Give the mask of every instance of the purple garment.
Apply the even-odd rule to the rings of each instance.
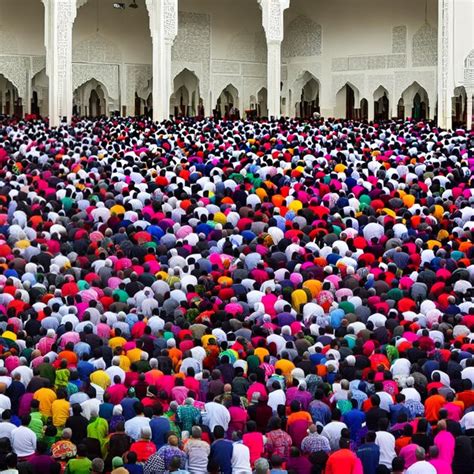
[[[304,456],[297,457],[289,457],[286,467],[287,471],[293,470],[299,474],[310,474],[312,469],[312,465],[308,458]]]
[[[34,393],[25,393],[20,399],[18,410],[18,416],[21,417],[25,415],[28,415],[31,411],[31,403],[33,399],[34,395]]]
[[[40,473],[48,473],[53,472],[53,468],[56,463],[51,456],[47,455],[42,455],[34,454],[27,462],[33,467],[33,472]]]
[[[314,400],[313,399],[310,393],[304,390],[301,390],[297,387],[292,387],[287,390],[286,397],[286,402],[288,407],[294,399],[300,402],[302,410],[308,411],[310,403]]]

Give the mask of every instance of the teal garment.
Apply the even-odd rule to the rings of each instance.
[[[119,289],[115,289],[117,290],[114,290],[113,295],[118,295],[119,297],[119,301],[122,302],[126,303],[129,297],[127,293],[123,290]]]

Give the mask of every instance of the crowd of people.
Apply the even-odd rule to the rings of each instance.
[[[144,118],[76,119],[54,130],[41,120],[0,119],[0,473],[227,474],[472,474],[474,470],[474,250],[471,238],[474,225],[474,134],[463,130],[447,133],[426,122],[394,121],[374,124],[323,120],[227,121],[183,119],[156,124]]]

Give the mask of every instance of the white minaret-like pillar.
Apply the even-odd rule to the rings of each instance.
[[[267,93],[268,113],[269,117],[274,117],[279,118],[281,115],[281,46],[284,36],[284,11],[290,6],[290,0],[258,0],[262,13],[262,22],[266,37],[267,45]]]
[[[471,130],[472,129],[473,117],[473,98],[474,90],[470,89],[467,89],[466,93],[467,93],[467,122],[467,130]]]
[[[45,36],[46,58],[46,71],[49,81],[49,114],[50,126],[59,126],[63,119],[70,121],[72,114],[73,99],[72,80],[72,30],[78,8],[85,0],[43,0],[45,7]]]
[[[453,57],[454,53],[453,44],[454,31],[453,30],[454,0],[438,0],[438,125],[443,128],[448,129],[452,128],[452,95],[454,91],[453,66]]]
[[[152,75],[153,79],[153,120],[160,121],[170,118],[170,108],[169,103],[172,90],[172,84],[171,51],[173,42],[177,35],[178,31],[178,0],[146,0],[146,5],[149,13],[150,21],[150,30],[152,39],[153,55]]]

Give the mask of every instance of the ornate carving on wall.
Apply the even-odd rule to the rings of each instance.
[[[186,12],[179,12],[179,24],[177,36],[172,48],[172,59],[180,61],[196,61],[200,60],[204,61],[209,60],[210,54],[210,19],[209,15],[205,14]]]
[[[355,56],[348,57],[336,58],[332,58],[332,71],[335,72],[349,71],[366,70],[374,70],[392,68],[402,68],[406,67],[406,54],[390,54],[388,55]]]
[[[335,101],[336,95],[339,91],[346,83],[350,83],[358,89],[360,94],[360,98],[366,97],[366,76],[363,74],[342,74],[338,75],[333,75],[332,80],[332,85],[333,97]]]
[[[126,106],[134,106],[135,100],[135,93],[145,89],[152,77],[151,65],[127,65],[126,68],[127,79],[126,84],[127,84],[126,91]]]
[[[283,37],[283,23],[281,19],[283,14],[282,6],[279,0],[268,0],[270,3],[269,7],[268,22],[267,29],[266,29],[268,40],[272,41],[273,40],[281,41]]]
[[[187,68],[194,71],[200,80],[200,90],[201,96],[205,97],[209,89],[210,67],[210,16],[205,14],[186,12],[179,12],[179,23],[177,36],[172,47],[172,59],[173,79],[182,69]],[[199,63],[199,67],[194,66]],[[199,74],[196,69],[200,70]]]
[[[221,75],[223,76],[216,75],[218,76],[214,76],[213,81],[212,95],[215,102],[224,89],[229,85],[233,86],[237,89],[239,98],[242,99],[243,97],[242,91],[243,81],[243,77]]]
[[[334,72],[345,71],[349,69],[349,58],[347,57],[341,57],[339,58],[333,58],[332,61],[332,71]]]
[[[177,0],[164,0],[163,5],[163,14],[164,34],[165,38],[171,39],[175,38],[178,32],[178,7]]]
[[[241,71],[241,66],[239,62],[232,61],[218,60],[212,60],[212,73],[221,74],[233,74],[240,75]]]
[[[378,69],[385,69],[387,66],[387,56],[385,55],[378,55],[376,56],[372,56],[368,57],[368,61],[367,68],[371,70]]]
[[[34,56],[32,57],[31,58],[31,78],[32,78],[46,67],[46,57],[44,56]]]
[[[392,54],[405,54],[407,51],[407,28],[405,25],[393,27],[392,32]]]
[[[232,37],[228,44],[226,56],[236,60],[247,61],[266,62],[267,49],[265,35],[263,28],[259,31],[252,31],[248,29],[244,29]]]
[[[0,54],[14,54],[18,52],[18,48],[17,41],[15,34],[5,29],[0,24]]]
[[[258,92],[262,89],[262,88],[267,87],[266,80],[262,78],[244,78],[244,93],[246,98],[251,96],[252,95],[256,97]]]
[[[349,70],[366,70],[368,67],[369,57],[365,56],[357,56],[353,57],[349,57],[348,66]]]
[[[241,66],[242,76],[262,77],[262,78],[266,77],[266,73],[267,73],[266,69],[267,67],[265,63],[242,63]]]
[[[467,87],[473,88],[474,86],[474,49],[470,51],[470,52],[466,58],[464,64],[464,85]]]
[[[305,16],[301,15],[294,19],[287,27],[285,33],[285,37],[282,43],[282,57],[304,57],[321,55],[322,33],[322,29],[320,25]]]
[[[18,90],[19,97],[26,98],[27,96],[27,72],[29,69],[29,57],[11,56],[0,56],[0,73],[12,83]]]
[[[387,56],[387,68],[405,68],[407,65],[407,58],[405,54],[393,54]]]
[[[121,62],[121,55],[119,50],[114,43],[98,33],[81,41],[73,47],[73,62],[96,63],[101,63],[116,64]]]
[[[437,74],[436,70],[431,70],[427,71],[399,71],[395,72],[394,81],[395,79],[394,94],[397,101],[405,89],[409,87],[414,82],[416,82],[425,89],[430,99],[431,100],[436,97],[436,88]]]
[[[94,79],[104,85],[110,98],[115,99],[119,99],[119,73],[117,65],[103,64],[83,64],[73,63],[73,90],[75,90],[89,80]]]
[[[72,28],[76,14],[76,2],[69,0],[58,0],[56,5],[57,11],[57,30],[56,34],[57,38],[56,45],[58,59],[57,66],[57,88],[56,93],[58,98],[64,98],[68,96],[66,81],[70,78],[70,68],[72,57]],[[59,116],[67,115],[67,111],[62,109],[65,107],[64,101],[59,100]]]
[[[431,66],[436,66],[437,62],[438,50],[437,52],[438,44],[437,29],[426,23],[413,35],[413,45],[412,62],[414,67]]]
[[[393,74],[378,74],[376,75],[369,75],[367,78],[367,88],[368,96],[371,97],[378,88],[380,86],[384,87],[389,93],[390,97],[392,96],[394,87],[394,78]]]
[[[322,68],[320,63],[300,63],[298,64],[292,64],[288,69],[288,82],[289,88],[293,90],[297,90],[301,88],[299,84],[304,77],[307,72],[316,78],[316,79],[320,80],[322,72]]]

